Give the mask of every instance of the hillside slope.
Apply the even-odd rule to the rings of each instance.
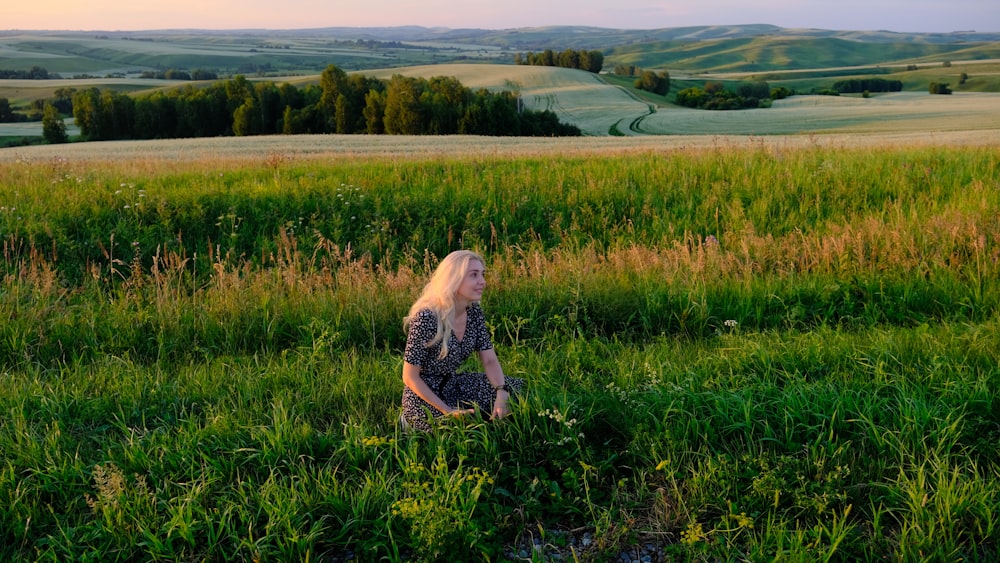
[[[332,63],[349,70],[473,61],[511,63],[516,52],[575,49],[600,50],[608,55],[606,69],[619,62],[716,72],[796,68],[825,61],[840,66],[943,56],[955,50],[963,50],[962,58],[997,58],[1000,47],[1000,33],[897,33],[885,31],[847,31],[784,28],[765,24],[704,26],[653,29],[621,29],[575,26],[556,26],[496,30],[407,27],[375,28],[330,28],[283,30],[168,30],[87,32],[0,30],[0,69],[27,70],[36,65],[66,76],[86,74],[97,76],[174,68],[188,71],[199,69],[220,73],[262,74],[316,72]]]
[[[971,45],[959,43],[946,44],[928,43],[885,43],[865,42],[832,37],[821,38],[765,36],[701,41],[677,41],[645,43],[614,48],[606,55],[605,68],[612,68],[617,64],[633,64],[643,68],[666,68],[691,72],[753,72],[775,70],[790,70],[869,65],[903,65],[909,62],[941,62],[952,59],[977,60],[1000,58],[1000,43]]]

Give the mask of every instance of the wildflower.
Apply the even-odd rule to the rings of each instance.
[[[731,319],[727,319],[729,320],[724,321],[724,325],[729,328],[733,328],[737,327],[739,323],[735,320]]]
[[[696,522],[688,525],[686,530],[681,532],[681,542],[689,545],[693,545],[703,540],[706,536],[704,532],[702,524]]]
[[[378,447],[382,446],[391,445],[395,443],[394,439],[387,438],[380,436],[371,436],[365,437],[362,441],[362,445],[366,447]]]
[[[754,525],[753,518],[749,517],[744,511],[739,514],[730,515],[735,520],[737,525],[741,528],[748,528],[752,529]]]

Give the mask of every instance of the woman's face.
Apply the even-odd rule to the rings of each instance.
[[[461,300],[469,302],[477,302],[481,300],[482,294],[486,286],[484,274],[485,273],[483,264],[477,260],[470,260],[463,279],[456,293],[456,297]]]

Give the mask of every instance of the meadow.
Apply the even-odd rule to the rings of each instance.
[[[1000,216],[1000,169],[996,139],[974,133],[937,137],[641,138],[541,140],[318,137],[81,144],[0,151],[0,404],[8,416],[0,430],[0,559],[17,561],[202,560],[612,560],[646,545],[677,561],[993,561],[1000,553],[1000,341]],[[403,315],[439,258],[461,246],[485,255],[490,285],[483,303],[505,371],[529,381],[510,418],[497,423],[459,422],[425,435],[398,428]]]

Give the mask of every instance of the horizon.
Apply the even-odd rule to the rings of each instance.
[[[260,0],[220,0],[209,5],[197,0],[180,0],[139,4],[122,0],[97,0],[84,4],[68,0],[45,0],[35,3],[18,3],[5,9],[3,32],[58,31],[72,32],[228,31],[253,30],[286,31],[332,28],[379,28],[412,27],[502,31],[516,29],[554,27],[594,27],[607,29],[642,30],[710,26],[772,25],[788,29],[817,29],[837,31],[883,31],[906,33],[1000,32],[1000,10],[992,9],[988,0],[954,0],[946,5],[935,0],[885,0],[877,4],[866,0],[764,0],[750,5],[738,0],[708,0],[686,5],[664,5],[657,0],[619,0],[614,6],[583,0],[553,0],[542,5],[530,0],[510,0],[498,5],[478,6],[472,9],[456,0],[424,0],[418,4],[410,0],[381,0],[378,11],[343,0],[287,0],[279,6]]]
[[[496,32],[556,28],[591,28],[595,29],[630,32],[653,31],[668,29],[701,28],[733,28],[757,26],[771,26],[786,30],[806,30],[840,32],[865,32],[913,35],[982,34],[1000,33],[1000,30],[968,29],[956,29],[948,31],[911,31],[880,28],[852,28],[785,26],[761,22],[745,23],[682,25],[659,27],[627,27],[571,24],[530,25],[503,28],[466,26],[460,27],[413,24],[387,25],[335,25],[279,28],[257,27],[212,28],[208,27],[175,27],[127,29],[111,28],[74,29],[68,28],[12,28],[0,29],[0,34],[21,33],[143,33],[176,32],[230,33],[249,32],[302,32],[315,30],[338,29],[416,29],[458,31],[466,30]]]

